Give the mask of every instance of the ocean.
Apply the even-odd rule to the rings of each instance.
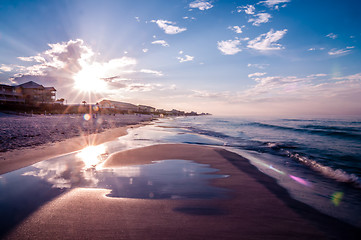
[[[326,214],[361,228],[361,119],[268,119],[203,116],[205,117],[183,117],[172,119],[159,120],[155,125],[148,126],[143,129],[135,129],[126,138],[132,138],[136,146],[172,142],[214,146],[225,148],[230,151],[237,153],[247,158],[261,171],[277,180],[280,185],[287,189],[292,197]]]

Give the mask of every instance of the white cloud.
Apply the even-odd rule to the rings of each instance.
[[[204,11],[202,10],[207,10],[213,7],[213,5],[209,2],[211,1],[201,0],[198,0],[191,2],[189,5],[190,8],[199,8],[197,9]]]
[[[325,36],[328,37],[332,39],[335,39],[339,36],[333,33],[329,33],[329,34]]]
[[[257,73],[249,74],[248,77],[251,78],[256,77],[260,77],[268,73],[264,72],[260,73],[262,72],[255,72]]]
[[[313,51],[320,50],[321,51],[326,49],[324,48],[310,48],[306,51]]]
[[[194,57],[195,56],[186,55],[183,57],[178,57],[176,58],[180,61],[178,62],[182,62],[193,61]]]
[[[318,74],[312,74],[306,77],[312,78],[317,77],[325,77],[329,75],[327,74],[320,73]]]
[[[120,89],[126,89],[132,82],[132,75],[137,79],[141,79],[139,74],[144,73],[159,76],[163,75],[159,71],[144,69],[136,71],[135,67],[137,63],[136,59],[124,56],[106,61],[101,61],[97,60],[97,54],[80,39],[57,43],[47,45],[50,47],[45,51],[33,56],[24,57],[22,60],[29,60],[25,66],[13,66],[14,75],[9,80],[15,84],[19,84],[28,81],[34,81],[45,86],[54,86],[57,90],[58,95],[67,99],[69,103],[79,102],[83,100],[95,102],[100,93],[103,96],[116,92]],[[95,93],[93,94],[81,94],[83,90]],[[133,90],[137,86],[132,86]]]
[[[137,22],[140,22],[140,18],[136,16],[135,18]]]
[[[244,29],[245,25],[241,26],[230,26],[227,28],[235,32],[240,34],[240,33],[244,32],[242,30],[243,27]]]
[[[242,101],[257,101],[263,99],[268,102],[272,99],[277,99],[278,97],[282,100],[289,99],[308,100],[317,98],[322,99],[331,99],[330,105],[332,101],[340,101],[339,96],[345,99],[355,97],[360,98],[361,86],[361,73],[343,77],[334,78],[325,82],[314,81],[315,77],[326,77],[329,75],[320,73],[322,74],[313,74],[306,77],[286,76],[276,76],[255,78],[256,85],[249,89],[242,92],[241,97]]]
[[[344,80],[361,81],[361,73],[357,73],[357,74],[350,75],[341,77],[336,77],[332,79],[336,80]]]
[[[142,73],[153,74],[159,76],[163,76],[163,73],[160,71],[153,70],[149,69],[141,69],[140,72]]]
[[[24,67],[21,72],[22,75],[35,75],[42,76],[50,74],[48,73],[61,72],[66,75],[71,75],[77,72],[82,69],[81,63],[85,61],[89,61],[93,57],[94,53],[91,48],[85,45],[83,40],[79,39],[74,40],[70,40],[66,42],[51,44],[47,45],[51,48],[41,53],[37,54],[36,56],[24,57],[19,57],[17,58],[23,61],[32,62],[38,63],[28,67]]]
[[[281,44],[275,43],[279,40],[283,38],[287,31],[287,29],[281,30],[274,32],[273,28],[270,31],[264,34],[262,34],[256,38],[248,42],[248,46],[246,47],[261,51],[275,50],[279,50],[284,48]]]
[[[145,53],[148,52],[149,49],[145,48],[141,50]]]
[[[251,63],[247,64],[247,67],[254,67],[260,69],[264,69],[270,65],[268,64],[249,64]]]
[[[187,30],[186,28],[181,28],[177,26],[174,25],[177,23],[165,20],[153,20],[150,22],[153,22],[157,24],[160,28],[164,30],[166,34],[177,34]]]
[[[7,65],[1,64],[0,69],[0,71],[9,72],[13,70],[13,69],[14,68]]]
[[[361,114],[361,107],[359,103],[361,100],[361,73],[352,75],[330,79],[324,78],[322,82],[315,79],[316,75],[322,77],[328,77],[323,74],[313,74],[307,77],[297,76],[280,76],[262,77],[255,79],[255,85],[248,89],[237,92],[229,92],[202,90],[193,90],[191,97],[204,99],[203,103],[199,99],[200,104],[204,104],[203,110],[208,111],[239,114],[239,113],[251,115],[274,115],[278,116],[283,115],[288,116],[295,115],[314,114],[319,116],[323,114]]]
[[[152,44],[159,44],[163,46],[164,47],[169,47],[169,44],[164,40],[155,40],[157,41],[153,41]]]
[[[253,22],[252,25],[256,26],[260,26],[261,23],[267,23],[272,16],[268,13],[260,13],[253,15],[258,17],[256,18],[252,18],[247,21],[249,22]]]
[[[161,84],[157,84],[143,83],[131,83],[133,84],[129,84],[126,88],[127,91],[132,92],[148,92],[153,90],[162,86]]]
[[[251,15],[255,14],[255,9],[254,5],[248,5],[246,6],[238,7],[237,13],[238,12],[244,11],[246,14]]]
[[[263,1],[259,2],[262,3],[269,7],[272,7],[279,4],[283,3],[287,3],[291,1],[292,0],[265,0],[267,1]]]
[[[237,53],[243,51],[238,47],[241,43],[240,44],[240,40],[236,39],[235,40],[231,40],[221,41],[217,42],[218,48],[223,54],[228,55],[233,55]]]
[[[327,53],[332,56],[333,55],[345,55],[350,53],[352,51],[348,48],[344,49],[338,49],[334,48],[332,49]]]

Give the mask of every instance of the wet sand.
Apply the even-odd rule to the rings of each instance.
[[[9,172],[22,168],[47,159],[72,152],[80,150],[90,145],[97,145],[106,142],[114,140],[119,137],[127,134],[127,129],[141,126],[148,123],[143,123],[121,127],[108,129],[103,132],[99,133],[90,134],[88,135],[83,133],[81,136],[77,137],[70,138],[62,141],[53,143],[49,143],[38,146],[34,146],[30,148],[22,148],[10,151],[0,153],[0,175]]]
[[[226,174],[231,176],[225,178],[212,180],[212,184],[218,187],[226,188],[231,190],[227,199],[180,199],[174,200],[114,198],[106,197],[110,190],[81,188],[73,189],[41,207],[17,227],[8,235],[6,239],[357,239],[360,235],[355,229],[337,220],[324,215],[293,199],[271,178],[258,171],[247,159],[223,149],[183,144],[165,144],[124,151],[113,154],[103,165],[108,168],[150,163],[154,160],[179,159],[192,160],[198,163],[208,164],[213,168],[219,169],[218,174]]]

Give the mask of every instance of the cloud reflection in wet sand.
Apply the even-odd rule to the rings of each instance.
[[[209,179],[228,177],[227,176],[214,174],[217,170],[209,167],[209,165],[200,164],[187,160],[174,160],[155,161],[151,164],[129,166],[123,167],[102,169],[101,165],[108,155],[106,146],[100,145],[98,146],[90,146],[77,153],[64,156],[37,163],[29,167],[24,169],[20,177],[34,177],[51,185],[51,188],[68,189],[77,187],[100,188],[112,189],[112,193],[107,196],[116,197],[145,198],[211,198],[220,197],[226,192],[208,184]]]

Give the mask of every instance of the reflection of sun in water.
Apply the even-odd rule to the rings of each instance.
[[[95,66],[93,65],[85,65],[74,77],[74,87],[79,90],[83,92],[105,92],[107,89],[107,83],[103,80],[102,79],[100,75],[102,71]]]
[[[80,151],[76,156],[78,157],[84,162],[86,170],[87,169],[93,167],[94,167],[102,161],[102,155],[106,153],[106,147],[103,145],[98,145],[96,146],[89,146]]]

